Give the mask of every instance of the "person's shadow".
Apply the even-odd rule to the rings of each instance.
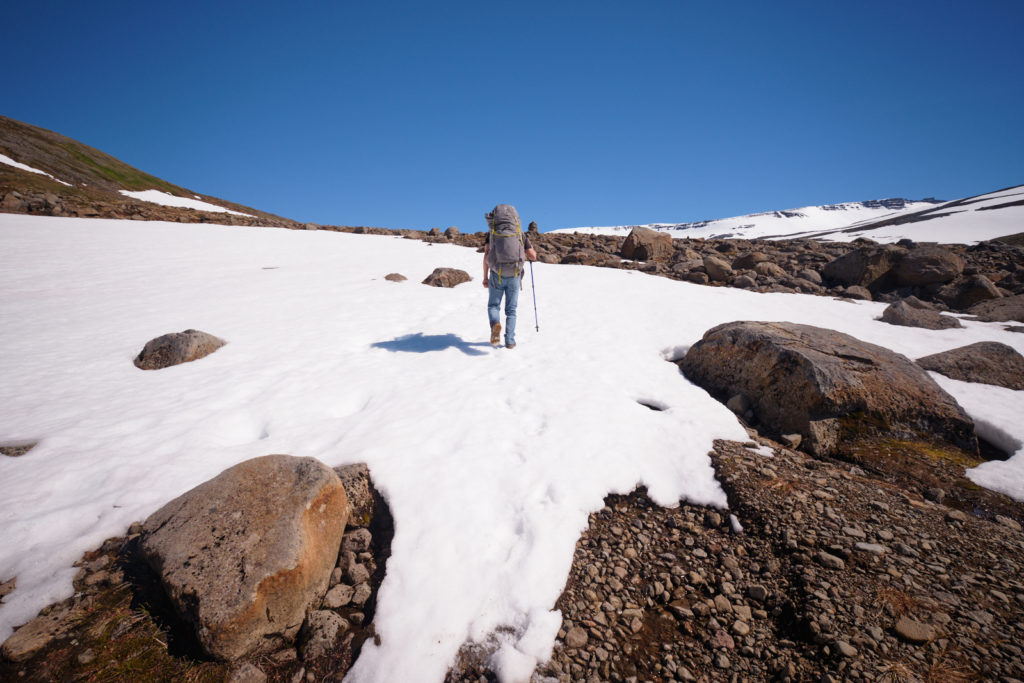
[[[490,347],[489,343],[483,342],[471,343],[465,341],[455,334],[433,335],[425,335],[421,333],[416,333],[399,337],[392,340],[373,343],[370,347],[383,349],[394,352],[424,353],[444,350],[448,348],[456,348],[468,355],[485,355],[485,352],[475,347]]]

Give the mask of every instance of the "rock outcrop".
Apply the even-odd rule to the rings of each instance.
[[[950,378],[968,382],[976,382],[1001,386],[1015,390],[1024,390],[1024,357],[1010,346],[997,342],[979,342],[970,345],[931,355],[918,359],[917,364],[926,370],[937,372]]]
[[[971,453],[977,453],[978,446],[973,424],[954,399],[939,387],[920,367],[904,356],[835,331],[794,323],[732,322],[710,329],[679,363],[686,377],[725,402],[738,394],[746,397],[760,425],[778,434],[800,434],[807,451],[822,456],[837,454],[857,440],[877,437],[940,440]]]
[[[259,648],[263,642],[274,637],[289,641],[295,638],[303,622],[307,608],[321,599],[329,584],[348,517],[348,501],[341,481],[331,469],[311,458],[271,455],[245,461],[176,498],[148,518],[143,527],[142,550],[181,616],[194,626],[197,638],[208,655],[221,660],[233,660]]]
[[[471,280],[469,274],[459,269],[443,268],[437,268],[421,282],[424,284],[436,287],[452,288],[460,284]]]
[[[203,358],[225,345],[225,341],[207,333],[189,328],[183,332],[166,334],[149,341],[134,360],[136,367],[145,370],[160,369]]]

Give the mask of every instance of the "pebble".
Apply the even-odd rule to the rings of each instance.
[[[882,555],[889,551],[885,546],[877,544],[859,542],[854,545],[855,550],[868,553],[875,555]]]
[[[362,583],[355,587],[354,593],[351,600],[352,604],[361,606],[367,601],[372,593],[371,587],[366,583]]]
[[[945,519],[948,521],[953,521],[966,522],[968,518],[966,514],[962,511],[953,509],[946,512]]]
[[[566,633],[565,640],[566,646],[573,648],[582,648],[587,644],[589,637],[586,631],[579,627],[574,626]]]
[[[1022,529],[1021,525],[1013,519],[1006,517],[1002,515],[996,515],[995,518],[996,522],[1015,531],[1021,531]]]
[[[833,569],[841,569],[845,568],[845,560],[820,550],[817,554],[817,559],[819,563],[826,567]]]

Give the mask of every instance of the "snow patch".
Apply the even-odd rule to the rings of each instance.
[[[67,186],[71,186],[71,184],[57,178],[46,172],[34,168],[22,163],[16,161],[0,153],[0,162],[22,170],[46,176],[58,182]]]
[[[255,217],[251,215],[231,210],[203,201],[176,196],[157,190],[134,191],[122,190],[119,192],[126,196],[143,201],[170,207],[186,208],[203,211],[225,213],[242,216]]]

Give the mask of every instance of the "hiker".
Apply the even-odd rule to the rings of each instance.
[[[501,340],[500,305],[504,295],[506,321],[504,342],[506,348],[512,349],[516,347],[515,334],[517,301],[524,269],[524,260],[536,261],[537,255],[528,238],[521,229],[521,223],[516,209],[510,205],[500,204],[485,215],[490,230],[485,237],[483,265],[484,271],[483,285],[489,289],[487,310],[491,331],[490,343],[496,347]]]

